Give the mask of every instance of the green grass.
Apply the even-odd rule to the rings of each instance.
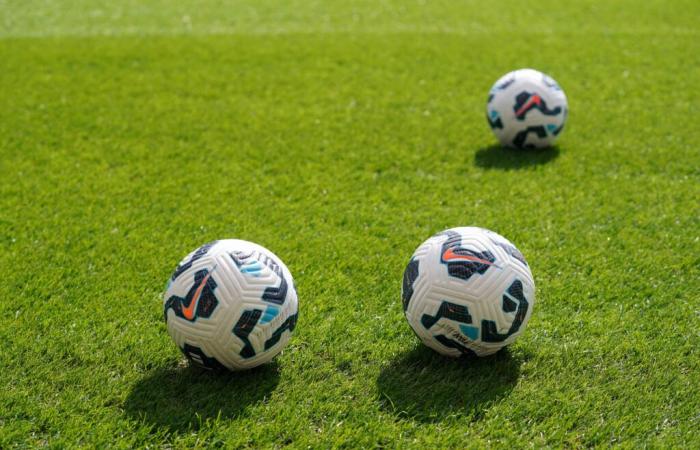
[[[700,163],[700,4],[694,1],[474,2],[210,2],[0,1],[0,302],[5,318],[0,324],[0,448],[50,446],[408,447],[567,446],[700,447]],[[300,321],[290,344],[273,363],[249,373],[218,376],[187,368],[162,323],[161,291],[178,260],[201,243],[230,236],[255,241],[277,252],[294,274],[300,300]],[[529,259],[537,285],[537,303],[526,333],[507,351],[479,361],[448,361],[423,348],[404,321],[399,297],[402,271],[414,248],[436,231],[459,225],[487,226],[511,239]],[[497,148],[484,118],[486,91],[501,74],[526,65],[548,72],[566,89],[572,114],[557,148],[543,152],[510,152]]]

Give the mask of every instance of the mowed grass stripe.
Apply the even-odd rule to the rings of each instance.
[[[692,0],[675,0],[671,6],[664,0],[647,0],[642,7],[630,0],[607,2],[584,0],[577,2],[576,7],[564,7],[554,0],[523,3],[516,0],[502,0],[488,8],[471,1],[459,2],[440,0],[427,3],[418,1],[370,1],[336,2],[300,0],[289,1],[282,6],[273,0],[240,0],[206,1],[186,0],[175,3],[164,0],[110,2],[105,0],[83,0],[59,1],[25,0],[0,10],[0,37],[27,37],[157,35],[328,33],[357,33],[434,32],[460,34],[488,34],[494,37],[511,32],[522,38],[532,35],[568,33],[580,34],[676,36],[698,33],[697,15],[700,11],[697,3]]]

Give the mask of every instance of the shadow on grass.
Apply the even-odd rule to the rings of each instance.
[[[442,356],[424,346],[421,346],[399,357],[381,372],[377,382],[382,408],[399,416],[404,416],[427,422],[439,421],[449,416],[460,415],[471,417],[471,421],[480,420],[486,407],[490,404],[507,395],[512,390],[518,379],[522,357],[515,358],[507,348],[492,356],[482,358],[470,357],[455,359]]]
[[[130,416],[154,425],[180,431],[195,430],[208,418],[232,418],[241,414],[247,406],[262,401],[273,392],[279,381],[279,367],[274,361],[260,367],[243,372],[212,372],[194,367],[172,368],[162,368],[154,371],[139,381],[129,394],[125,403],[125,410]]]
[[[482,168],[507,170],[514,169],[520,169],[545,164],[559,157],[560,151],[557,146],[540,149],[514,149],[497,145],[493,145],[478,150],[475,155],[475,165]]]

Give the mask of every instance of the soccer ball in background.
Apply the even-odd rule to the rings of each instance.
[[[539,148],[552,146],[562,131],[567,117],[567,99],[562,89],[551,77],[532,69],[521,69],[509,73],[500,78],[490,90],[487,105],[487,120],[492,130],[502,145],[517,148]]]
[[[191,361],[206,368],[215,369],[243,370],[268,362],[282,350],[295,327],[298,313],[297,297],[291,273],[278,257],[262,246],[242,240],[231,239],[211,242],[199,248],[190,254],[178,265],[169,282],[164,297],[164,315],[168,332],[177,345]]]
[[[535,285],[530,269],[524,257],[511,242],[498,234],[485,229],[474,227],[461,227],[446,230],[435,235],[420,245],[413,255],[404,272],[402,291],[403,308],[409,324],[425,345],[444,355],[455,357],[465,354],[488,355],[511,343],[523,332],[531,315],[535,301]]]

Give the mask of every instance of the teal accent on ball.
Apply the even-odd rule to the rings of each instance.
[[[279,313],[279,308],[278,308],[274,306],[268,306],[261,318],[259,323],[262,324],[268,323],[274,319]]]
[[[479,330],[477,327],[460,324],[460,329],[464,335],[465,335],[472,340],[476,340],[477,339],[479,334]]]
[[[547,124],[546,126],[547,130],[551,133],[553,133],[557,130],[557,126],[553,124]]]
[[[263,268],[262,264],[257,261],[252,261],[249,263],[247,263],[240,268],[241,273],[253,276],[258,277]]]
[[[499,115],[497,111],[494,110],[490,112],[491,117],[492,119],[496,119]]]

